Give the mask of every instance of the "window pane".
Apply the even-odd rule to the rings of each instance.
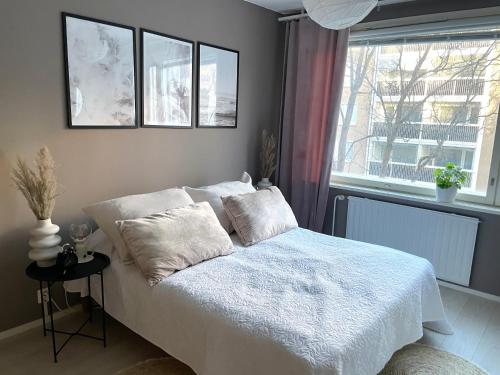
[[[417,156],[418,146],[413,144],[394,144],[392,152],[392,161],[402,163],[415,164],[417,160]]]
[[[462,150],[460,149],[447,149],[445,148],[440,151],[442,152],[437,152],[438,155],[436,156],[435,163],[436,166],[444,167],[449,162],[451,162],[459,166],[463,166],[461,165],[462,155]]]
[[[362,177],[381,182],[395,182],[412,185],[433,187],[433,170],[452,162],[465,169],[469,176],[465,189],[485,194],[489,179],[500,97],[500,41],[493,40],[477,40],[426,42],[414,44],[404,44],[353,46],[349,48],[342,102],[342,118],[338,127],[332,175]]]
[[[465,169],[471,170],[473,167],[473,165],[474,151],[465,151],[464,165],[462,167]]]

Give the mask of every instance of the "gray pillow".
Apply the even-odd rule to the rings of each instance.
[[[222,198],[223,205],[226,212],[243,245],[248,246],[298,227],[298,223],[290,207],[277,187],[271,187],[252,193],[244,194]]]
[[[127,244],[131,255],[152,287],[165,278],[177,271],[218,256],[231,254],[233,250],[233,244],[228,234],[220,224],[213,210],[207,202],[202,202],[168,210],[164,212],[137,219],[117,221],[116,224],[123,240]]]

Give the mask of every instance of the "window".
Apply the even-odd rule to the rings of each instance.
[[[351,42],[348,54],[344,89],[342,95],[342,116],[337,133],[331,181],[432,195],[434,188],[433,171],[451,161],[463,168],[469,177],[460,198],[483,203],[494,203],[496,194],[494,185],[500,160],[500,145],[495,145],[500,99],[500,41],[491,36],[474,39],[470,34],[460,39],[433,39],[430,35],[416,40],[368,41]],[[345,123],[345,114],[350,114],[350,125]]]
[[[409,123],[421,122],[423,114],[423,105],[420,103],[403,103],[400,105],[397,103],[384,102],[386,103],[377,102],[377,112],[376,116],[382,118],[385,123],[392,121],[397,114],[396,110],[400,108],[402,113],[401,112],[401,117],[402,121]]]
[[[478,124],[480,115],[481,103],[473,103],[467,104],[463,103],[435,102],[432,105],[432,111],[431,118],[434,123],[457,124]]]

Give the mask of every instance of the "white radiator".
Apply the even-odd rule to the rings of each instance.
[[[431,262],[439,279],[467,286],[469,282],[479,220],[475,218],[468,217],[384,202],[363,198],[349,197],[347,221],[346,238],[385,246],[401,250],[425,258]]]

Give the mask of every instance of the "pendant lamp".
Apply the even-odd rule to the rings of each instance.
[[[340,30],[347,28],[356,24],[366,17],[376,6],[378,2],[377,0],[303,0],[304,7],[311,19],[323,27],[330,29]]]

